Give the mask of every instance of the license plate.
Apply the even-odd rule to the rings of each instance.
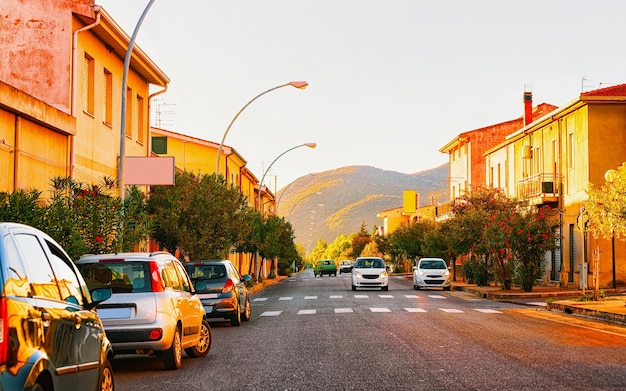
[[[131,318],[131,308],[125,307],[127,308],[104,308],[98,309],[98,314],[101,319],[110,319]]]

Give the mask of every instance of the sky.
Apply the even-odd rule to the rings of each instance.
[[[624,0],[385,0],[254,0],[222,1],[200,0],[155,0],[139,29],[136,43],[171,80],[168,90],[153,105],[161,114],[152,114],[151,125],[219,143],[233,118],[248,102],[266,90],[293,81],[308,81],[305,91],[286,86],[263,95],[246,107],[232,124],[224,143],[236,149],[259,180],[265,174],[265,183],[278,189],[305,175],[353,165],[363,165],[410,174],[446,164],[449,156],[438,151],[458,134],[523,116],[523,91],[533,92],[533,104],[549,103],[560,107],[577,98],[581,92],[626,82],[623,18],[626,7]],[[131,37],[149,0],[99,0],[99,3]],[[315,150],[304,147],[287,150],[305,143],[317,143]]]

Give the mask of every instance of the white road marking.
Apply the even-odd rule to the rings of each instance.
[[[414,313],[426,313],[427,311],[421,308],[404,308],[407,312]]]
[[[391,312],[388,308],[374,307],[375,308],[370,308],[371,312],[380,313],[386,313]]]
[[[298,311],[298,315],[309,314],[316,314],[316,310],[314,309],[310,309],[306,310],[302,310]]]
[[[304,299],[307,300],[311,300],[316,299],[319,297],[315,296],[305,296]]]
[[[418,298],[421,296],[415,295],[404,295],[405,298]]]
[[[445,299],[445,296],[439,295],[427,295],[431,298],[438,299]]]
[[[293,297],[281,297],[280,296],[279,301],[289,300],[293,300]]]
[[[283,312],[281,311],[266,311],[262,313],[261,312],[260,316],[277,316],[281,314]]]
[[[392,295],[377,295],[381,298],[394,298],[394,296]]]
[[[332,295],[331,294],[330,299],[340,299],[344,297],[341,295]]]
[[[253,299],[253,303],[255,301],[267,301],[267,298],[257,298]]]
[[[541,306],[546,307],[547,305],[547,303],[545,302],[529,302],[531,303],[527,303],[527,304],[535,306]]]
[[[335,308],[334,311],[336,313],[353,313],[354,311],[350,308]]]
[[[482,313],[493,314],[499,314],[503,312],[497,310],[491,309],[476,309],[474,310]]]
[[[353,297],[358,298],[369,298],[369,296],[367,295],[356,295]]]

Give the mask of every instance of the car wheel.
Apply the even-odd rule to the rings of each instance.
[[[380,289],[383,291],[388,291],[388,286],[385,286]]]
[[[251,307],[250,303],[249,298],[246,298],[246,303],[244,311],[242,318],[243,321],[249,321],[251,317]]]
[[[351,287],[352,291],[356,291],[356,286],[352,285],[352,289]]]
[[[31,388],[32,391],[45,391],[46,389],[38,382],[37,381]]]
[[[200,334],[200,338],[197,345],[193,347],[185,349],[186,354],[190,357],[194,358],[206,356],[210,350],[212,339],[212,334],[210,326],[208,322],[203,319]]]
[[[181,339],[180,330],[176,327],[171,347],[163,353],[163,361],[166,369],[170,370],[174,370],[179,369],[182,365],[182,346]]]
[[[232,326],[239,326],[241,323],[241,314],[239,310],[239,304],[238,302],[235,306],[236,310],[235,309],[235,314],[231,316],[230,322]]]
[[[102,391],[114,391],[114,385],[113,370],[112,365],[108,359],[107,359],[104,367],[102,371],[99,390]]]
[[[451,289],[451,287],[449,286],[445,287],[442,289],[445,291],[450,291]]]

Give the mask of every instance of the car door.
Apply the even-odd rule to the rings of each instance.
[[[180,304],[180,308],[183,320],[183,346],[189,346],[190,340],[196,340],[200,332],[200,327],[204,313],[204,310],[200,301],[193,292],[192,282],[184,268],[178,261],[173,261],[179,281],[180,291],[179,290]],[[191,345],[196,345],[192,343]]]
[[[227,270],[230,278],[232,278],[235,284],[238,297],[238,302],[239,312],[242,312],[244,310],[246,301],[245,290],[244,282],[243,282],[239,273],[232,264],[228,263],[227,266]]]
[[[85,299],[82,285],[75,268],[65,253],[53,243],[42,237],[25,232],[16,232],[14,237],[29,274],[36,303],[32,314],[41,320],[41,341],[50,363],[53,367],[55,388],[66,390],[80,390],[97,386],[99,377],[102,341],[105,335],[95,314],[82,308]]]

